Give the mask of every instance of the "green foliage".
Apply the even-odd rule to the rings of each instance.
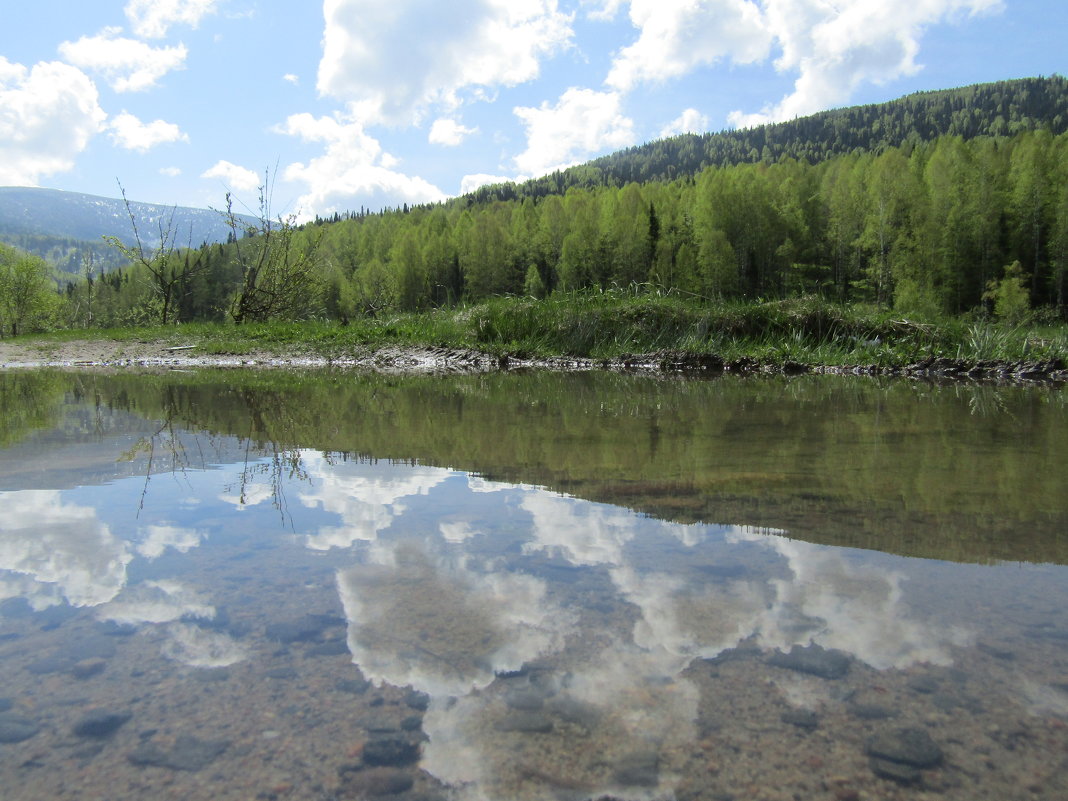
[[[921,281],[914,278],[902,278],[896,284],[894,291],[894,299],[893,306],[896,311],[923,320],[935,320],[942,316],[942,311],[934,292],[930,287]]]
[[[48,265],[40,258],[0,244],[0,336],[7,334],[13,336],[45,329],[53,322],[60,304]]]
[[[1015,261],[1011,264],[1005,266],[1003,279],[989,281],[983,297],[993,302],[995,316],[1007,322],[1015,324],[1022,322],[1030,308],[1026,277],[1019,261]]]
[[[535,299],[543,299],[546,294],[546,288],[537,265],[531,264],[528,268],[524,282],[524,294]]]
[[[133,205],[126,197],[125,190],[120,183],[120,190],[130,223],[133,244],[129,245],[118,236],[104,235],[104,240],[130,262],[152,293],[151,302],[144,307],[146,311],[158,312],[159,322],[164,325],[176,321],[174,313],[178,303],[192,281],[208,267],[201,251],[194,251],[190,248],[183,252],[178,249],[175,222],[176,208],[170,210],[169,214],[160,215],[155,221],[158,237],[154,239],[156,244],[151,247],[143,237]]]
[[[928,558],[991,561],[1022,558],[1068,564],[1068,511],[1063,502],[1064,462],[1068,447],[1062,391],[1046,386],[959,385],[934,391],[927,383],[832,376],[754,376],[741,380],[692,381],[603,371],[496,373],[472,375],[352,375],[331,371],[199,371],[190,373],[0,373],[0,442],[10,442],[59,416],[62,397],[83,398],[216,436],[237,436],[273,452],[309,450],[375,459],[402,458],[477,474],[491,480],[533,484],[599,502],[623,505],[660,518],[689,522],[733,522],[787,529],[791,537],[840,546],[880,548]],[[275,324],[229,327],[230,332],[288,335],[297,327],[327,337],[328,326]],[[764,442],[754,448],[754,432],[763,432]]]
[[[1046,127],[1054,135],[1068,131],[1068,79],[1056,75],[1046,78],[1030,78],[973,85],[956,89],[915,93],[887,103],[837,109],[786,122],[714,133],[683,135],[623,150],[596,160],[517,185],[509,184],[483,187],[470,196],[478,203],[562,194],[571,188],[620,187],[630,182],[669,181],[697,175],[709,167],[795,159],[815,163],[857,152],[878,153],[890,148],[910,149],[917,143],[930,141],[945,135],[969,140],[982,137],[1007,137]]]
[[[272,221],[266,183],[260,190],[260,218],[257,224],[246,223],[233,211],[231,195],[227,192],[225,217],[232,232],[232,256],[240,274],[239,283],[229,309],[230,318],[237,324],[277,319],[290,320],[303,319],[319,311],[324,288],[322,274],[318,271],[316,253],[321,236],[316,233],[306,236],[299,236],[294,216],[282,217]]]
[[[182,261],[148,259],[112,278],[101,277],[94,291],[94,315],[103,324],[130,323],[151,313],[168,320],[298,320],[319,317],[348,322],[524,294],[550,302],[559,292],[607,292],[619,287],[646,286],[651,294],[691,297],[709,303],[816,296],[841,302],[867,303],[921,320],[974,313],[995,296],[983,297],[1005,264],[1022,263],[1028,304],[1068,320],[1068,132],[1068,81],[1056,76],[911,96],[890,104],[836,111],[775,126],[658,143],[524,185],[492,187],[439,205],[345,215],[301,227],[291,218],[272,221],[262,197],[260,221],[250,225],[229,211],[230,243],[200,247],[189,271]],[[82,304],[80,285],[71,285],[70,297]]]

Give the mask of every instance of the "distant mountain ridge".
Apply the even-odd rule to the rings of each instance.
[[[690,133],[642,144],[518,184],[507,183],[485,186],[464,197],[476,202],[562,194],[570,187],[621,186],[631,182],[668,181],[696,175],[706,168],[791,158],[815,163],[857,150],[878,153],[889,148],[929,141],[941,136],[959,136],[966,140],[982,136],[1006,137],[1043,127],[1055,135],[1068,131],[1068,77],[1056,75],[977,84],[958,88],[918,92],[884,103],[838,108],[783,122],[703,134]]]
[[[102,235],[114,236],[131,245],[134,240],[129,213],[123,200],[45,188],[21,187],[0,187],[0,240],[42,257],[64,272],[79,272],[83,252],[90,249],[98,266],[108,268],[124,263],[122,257],[103,242]],[[204,243],[224,242],[231,232],[222,214],[212,210],[129,201],[143,244],[150,249],[159,244],[161,220],[165,231],[169,225],[176,245],[197,247]]]

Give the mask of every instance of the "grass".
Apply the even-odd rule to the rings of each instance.
[[[171,347],[195,346],[191,353],[241,355],[257,352],[284,354],[302,353],[332,358],[386,346],[472,349],[521,357],[565,356],[598,359],[669,350],[694,354],[713,354],[727,360],[749,358],[775,364],[904,366],[930,357],[977,361],[1065,360],[1068,356],[1068,325],[1011,326],[985,321],[951,319],[930,323],[910,321],[883,309],[860,305],[841,306],[812,297],[766,302],[697,303],[673,296],[616,290],[556,294],[545,300],[507,297],[453,309],[355,319],[348,325],[324,321],[256,323],[239,326],[221,323],[196,323],[162,327],[62,331],[19,338],[42,347],[74,340],[110,340],[120,342],[160,342]]]

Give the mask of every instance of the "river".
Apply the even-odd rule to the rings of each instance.
[[[681,378],[593,372],[396,377],[339,371],[192,371],[0,371],[0,784],[5,801],[55,799],[574,799],[725,801],[732,799],[1064,799],[1068,789],[1068,401],[1057,388],[929,383],[834,376]]]

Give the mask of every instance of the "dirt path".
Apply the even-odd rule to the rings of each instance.
[[[206,355],[197,353],[195,347],[176,347],[160,342],[97,340],[58,342],[16,343],[0,341],[0,368],[68,367],[81,366],[159,366],[176,365],[239,366],[273,358],[266,354],[251,354],[242,356]]]

